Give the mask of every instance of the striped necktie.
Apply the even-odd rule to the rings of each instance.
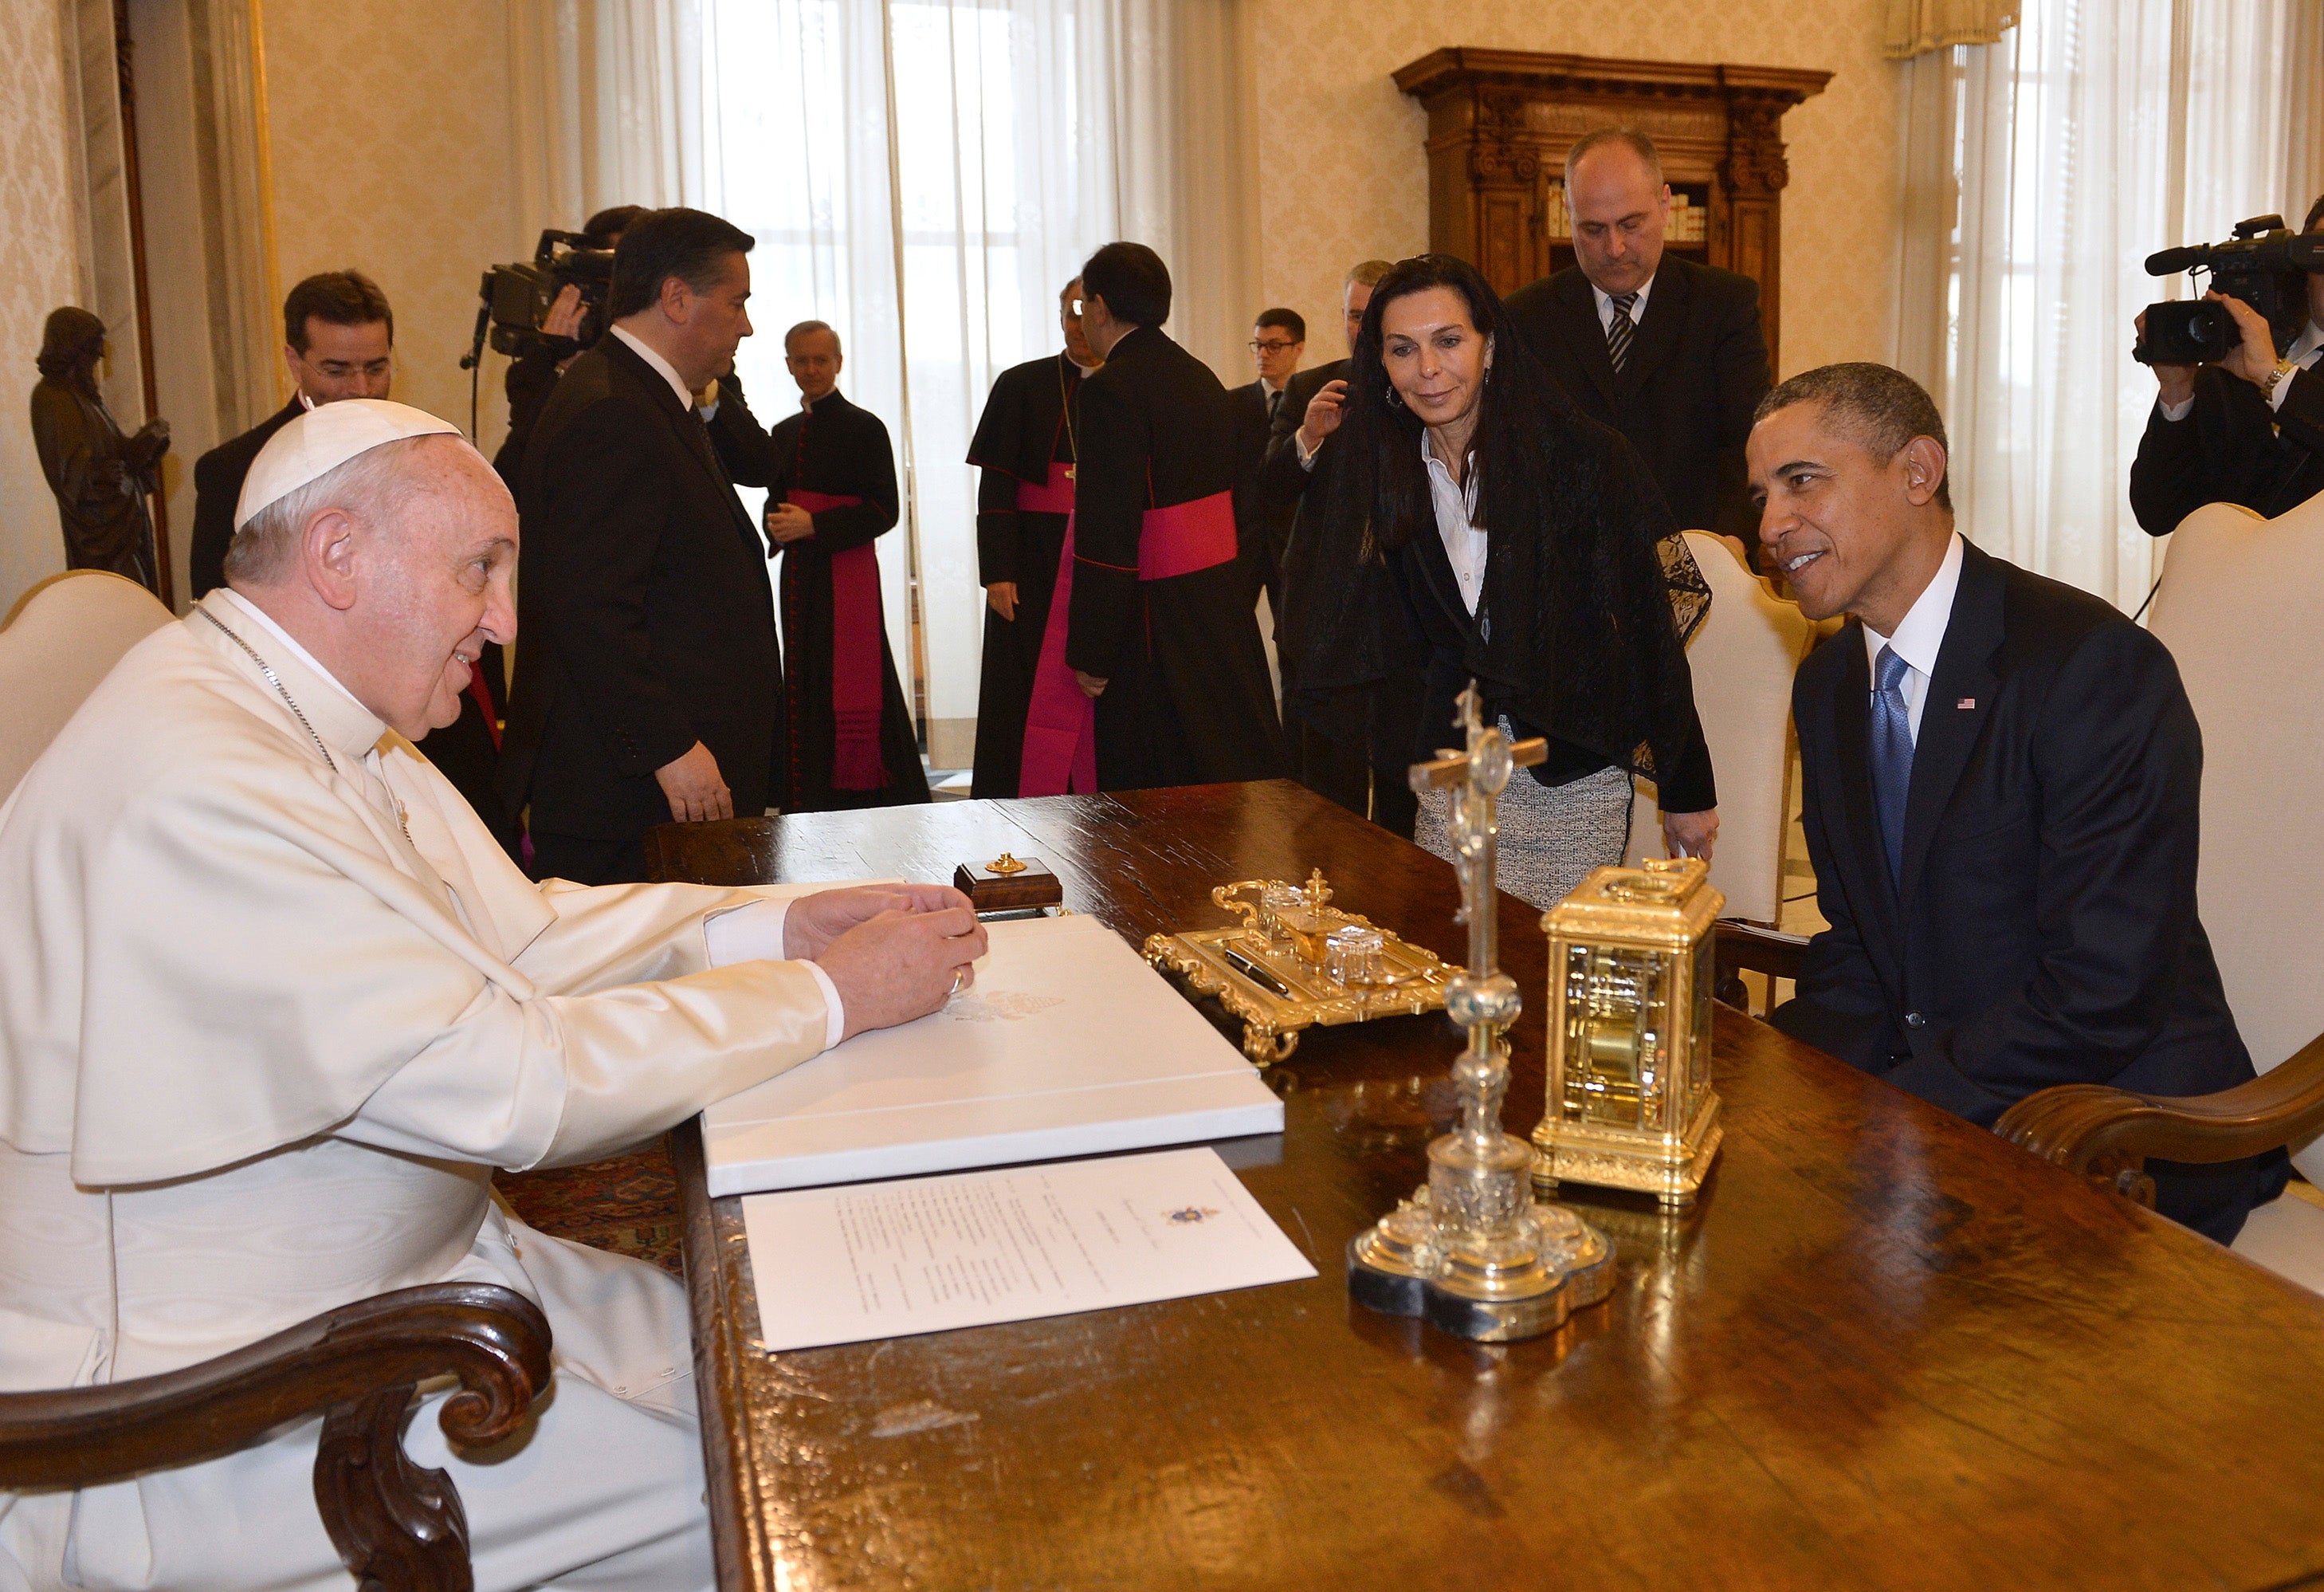
[[[1613,313],[1607,331],[1609,357],[1613,369],[1618,375],[1624,370],[1636,332],[1636,326],[1631,314],[1639,295],[1632,293],[1609,296]]]

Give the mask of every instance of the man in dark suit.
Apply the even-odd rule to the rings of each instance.
[[[2306,276],[2308,321],[2279,355],[2272,330],[2257,311],[2237,300],[2210,295],[2232,313],[2243,339],[2223,360],[2205,366],[2152,366],[2160,384],[2156,402],[2131,469],[2128,495],[2137,522],[2152,536],[2168,535],[2193,510],[2217,500],[2236,503],[2273,519],[2324,490],[2324,273]],[[2312,233],[2324,227],[2324,196],[2308,212],[2303,230]]]
[[[1302,784],[1409,839],[1418,808],[1406,777],[1422,701],[1421,657],[1406,633],[1400,603],[1379,564],[1362,556],[1363,525],[1329,523],[1336,435],[1347,386],[1349,360],[1343,358],[1291,376],[1275,418],[1258,485],[1273,513],[1289,515],[1277,637],[1286,744]],[[1352,267],[1343,281],[1343,325],[1351,348],[1376,284],[1392,268],[1389,261],[1370,260]],[[1360,628],[1319,622],[1318,612],[1370,614],[1373,622]],[[1342,588],[1350,582],[1359,589],[1352,599]]]
[[[1235,508],[1240,551],[1253,581],[1254,601],[1261,589],[1268,596],[1271,625],[1278,633],[1282,612],[1281,562],[1289,529],[1288,505],[1268,501],[1258,483],[1274,422],[1287,403],[1286,393],[1305,352],[1305,319],[1295,310],[1279,307],[1264,310],[1256,319],[1250,346],[1257,367],[1257,380],[1229,391],[1228,398],[1234,422],[1236,461]]]
[[[618,247],[609,308],[611,332],[568,366],[541,412],[522,467],[518,660],[503,761],[502,792],[512,813],[529,803],[534,874],[601,884],[645,878],[644,834],[656,824],[757,814],[784,800],[778,781],[783,686],[764,544],[733,490],[710,428],[734,429],[731,458],[764,458],[770,443],[735,393],[723,393],[705,415],[694,398],[730,368],[741,338],[749,335],[749,235],[703,211],[670,208],[633,221]]]
[[[1665,252],[1665,230],[1671,197],[1653,143],[1642,134],[1609,128],[1579,139],[1565,158],[1565,194],[1577,264],[1510,294],[1506,308],[1536,355],[1583,412],[1621,431],[1640,453],[1681,527],[1735,536],[1750,548],[1757,519],[1744,487],[1741,451],[1757,403],[1770,386],[1769,359],[1760,320],[1757,282]]]
[[[2209,1094],[2254,1078],[2196,908],[2200,736],[2169,652],[2107,602],[1979,552],[1953,530],[1942,421],[1918,384],[1886,366],[1842,364],[1795,376],[1766,396],[1748,445],[1750,489],[1765,504],[1761,542],[1812,619],[1846,612],[1850,622],[1800,668],[1793,705],[1805,782],[1803,821],[1828,928],[1811,941],[1794,998],[1772,1014],[1778,1028],[1981,1125],[2035,1090],[2084,1081],[2160,1095]],[[2153,1163],[2159,1210],[2225,1243],[2286,1178],[2282,1153],[2201,1168]]]

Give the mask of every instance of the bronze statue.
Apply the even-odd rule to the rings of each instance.
[[[44,473],[59,504],[69,569],[103,569],[136,580],[159,594],[154,532],[146,496],[159,488],[159,465],[171,440],[168,421],[156,418],[134,435],[124,437],[99,394],[97,364],[110,354],[104,322],[88,310],[68,306],[51,311],[37,362],[41,376],[31,395],[31,425]]]

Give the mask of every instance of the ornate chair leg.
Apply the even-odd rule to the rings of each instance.
[[[326,1415],[314,1470],[314,1486],[321,1519],[335,1547],[363,1592],[473,1592],[467,1525],[458,1493],[445,1471],[416,1466],[403,1448],[402,1434],[416,1384],[406,1384],[333,1406]]]

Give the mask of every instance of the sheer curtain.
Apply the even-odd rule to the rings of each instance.
[[[2148,302],[2183,292],[2183,283],[2148,278],[2140,263],[2159,248],[2221,238],[2244,216],[2282,211],[2297,226],[2319,177],[2312,108],[2319,28],[2315,0],[2025,0],[2016,27],[1994,44],[1943,48],[1905,62],[1905,218],[1897,363],[1928,385],[1946,416],[1953,444],[1954,497],[1963,531],[1984,548],[2135,609],[2159,566],[2160,548],[2138,528],[2127,504],[2126,477],[2155,393],[2152,375],[2130,357],[2132,317]]]

